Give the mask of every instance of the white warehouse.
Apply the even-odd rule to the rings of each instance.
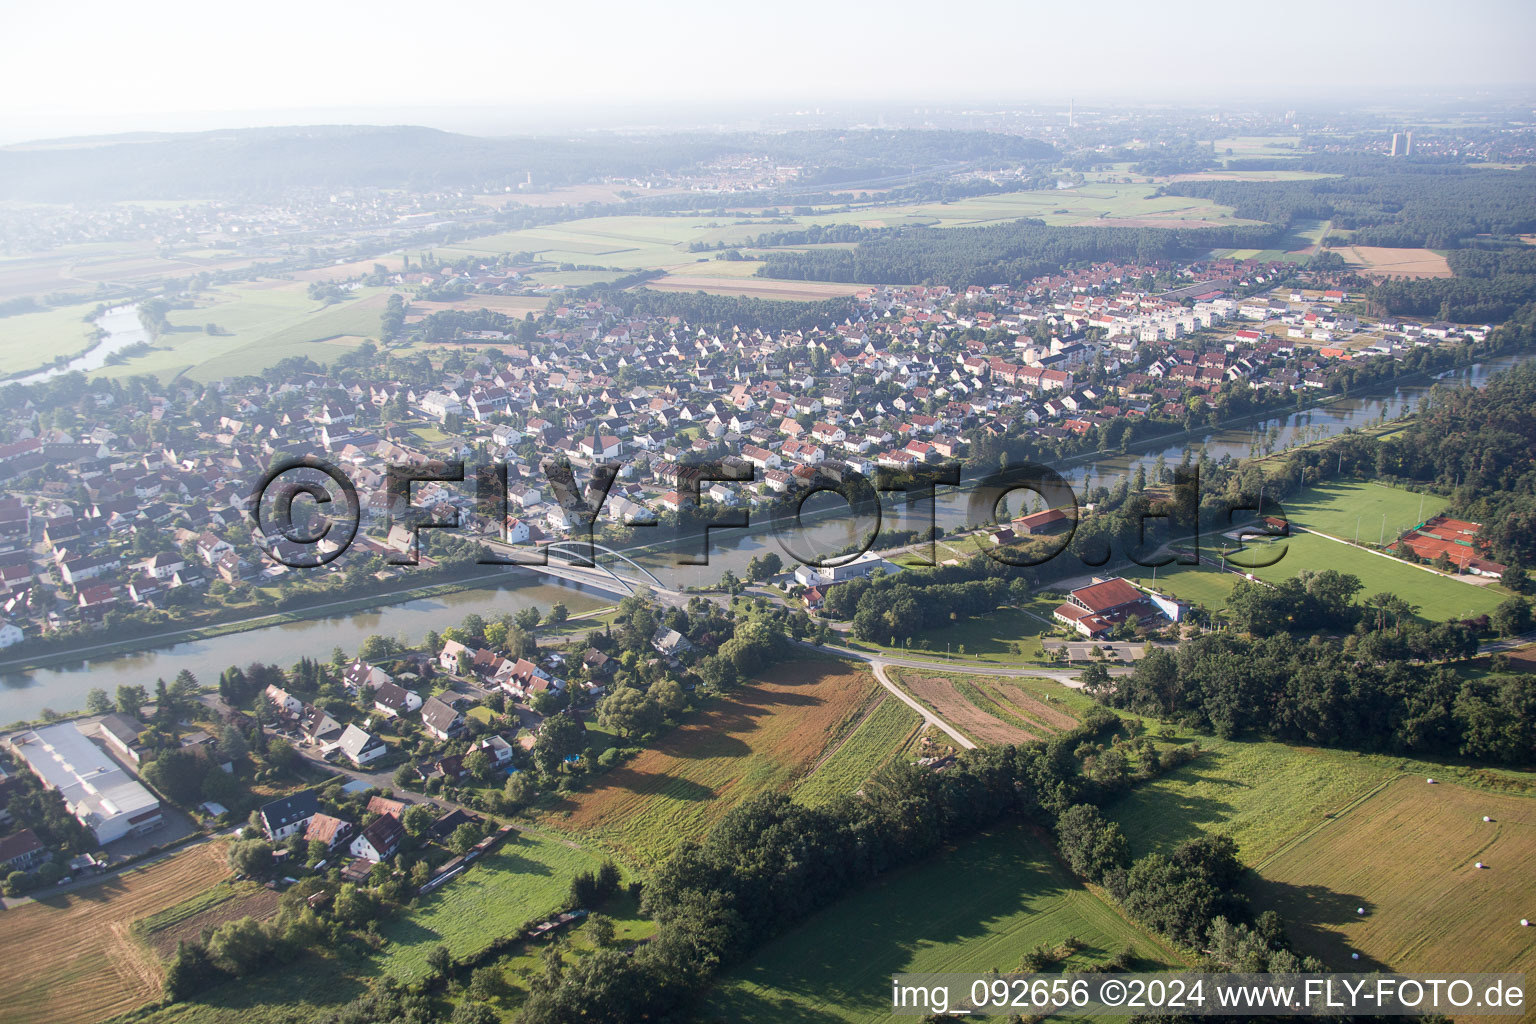
[[[70,812],[103,844],[133,834],[149,831],[163,823],[160,801],[72,723],[63,723],[11,735],[7,744],[49,788],[60,791]]]

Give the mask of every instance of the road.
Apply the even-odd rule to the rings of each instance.
[[[886,675],[886,665],[875,660],[872,665],[875,676],[882,686],[919,714],[927,725],[935,727],[946,733],[963,749],[974,749],[976,745],[969,739],[935,713],[930,711],[905,692]]]
[[[879,655],[833,644],[817,646],[801,640],[800,645],[817,650],[828,650],[869,664],[878,682],[887,690],[918,713],[926,724],[940,729],[964,749],[974,749],[976,744],[936,713],[916,700],[887,675],[886,669],[891,666],[929,669],[949,674],[964,674],[1006,677],[1024,677],[1049,679],[1073,689],[1081,689],[1083,685],[1076,670],[1051,669],[1031,666],[1017,667]],[[1114,666],[1109,668],[1112,675],[1124,675],[1133,670],[1127,666]]]

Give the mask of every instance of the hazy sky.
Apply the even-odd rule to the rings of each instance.
[[[834,104],[842,100],[1020,103],[1092,99],[1294,99],[1411,88],[1504,86],[1535,81],[1536,5],[1529,0],[1282,0],[1278,3],[1097,0],[1091,4],[977,1],[963,3],[689,0],[520,4],[514,0],[431,3],[270,0],[252,5],[183,0],[84,0],[55,4],[0,0],[6,55],[0,63],[0,138],[12,140],[86,132],[321,120],[344,108],[369,108],[386,120],[412,121],[411,108],[510,107],[533,114],[555,107],[755,101]]]

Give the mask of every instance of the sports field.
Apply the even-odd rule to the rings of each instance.
[[[1284,516],[1294,525],[1346,540],[1356,540],[1365,543],[1376,543],[1383,532],[1388,543],[1400,533],[1443,511],[1447,504],[1446,498],[1426,492],[1417,493],[1379,483],[1350,481],[1315,486],[1283,502]]]
[[[159,958],[130,931],[135,921],[162,911],[207,890],[229,875],[223,842],[198,844],[167,858],[66,895],[41,895],[40,899],[0,914],[0,956],[8,966],[0,1017],[8,1024],[91,1024],[135,1008],[158,997],[163,973]]]
[[[1494,586],[1481,586],[1405,563],[1397,559],[1313,534],[1303,534],[1270,543],[1285,544],[1285,553],[1275,565],[1250,570],[1261,580],[1273,581],[1293,576],[1303,570],[1319,571],[1332,569],[1358,576],[1365,583],[1357,601],[1383,591],[1399,595],[1418,607],[1417,617],[1431,622],[1490,613],[1508,597],[1507,593]],[[1251,555],[1256,560],[1266,560],[1273,554],[1268,543],[1251,544],[1239,558],[1245,560]]]
[[[1263,876],[1250,887],[1257,901],[1282,913],[1296,946],[1338,969],[1388,969],[1396,971],[1536,972],[1536,928],[1521,928],[1519,919],[1536,917],[1536,873],[1530,866],[1536,854],[1536,797],[1493,793],[1444,782],[1430,786],[1422,774],[1392,780],[1256,866]]]
[[[730,806],[760,791],[787,789],[804,776],[865,705],[877,684],[869,672],[832,659],[808,659],[775,665],[756,680],[733,690],[628,762],[596,778],[591,790],[569,795],[542,815],[547,824],[609,848],[630,864],[645,866],[663,859],[681,840],[702,835]]]
[[[829,803],[840,797],[857,792],[867,780],[884,765],[898,756],[915,736],[921,721],[918,715],[903,702],[883,692],[876,697],[877,703],[846,737],[838,741],[833,748],[794,791],[797,799],[812,806]]]
[[[723,976],[699,1018],[745,1024],[808,1024],[827,1021],[867,1022],[894,1019],[890,1007],[890,978],[893,973],[913,971],[977,972],[1016,969],[1022,955],[1041,943],[1050,947],[1073,935],[1085,945],[1066,963],[1067,969],[1101,963],[1129,946],[1142,970],[1182,966],[1174,954],[1074,880],[1035,835],[1021,826],[1004,826],[962,842],[923,863],[899,870],[819,913],[763,948],[746,963]]]
[[[1232,590],[1243,577],[1202,563],[1198,566],[1183,566],[1171,565],[1157,569],[1155,577],[1151,569],[1142,569],[1134,574],[1126,570],[1125,577],[1141,586],[1174,596],[1180,600],[1202,606],[1212,611],[1223,609]]]

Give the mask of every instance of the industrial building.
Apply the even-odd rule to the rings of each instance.
[[[160,827],[164,823],[159,800],[73,723],[63,723],[17,733],[8,738],[7,745],[48,788],[60,791],[71,814],[92,832],[100,845]]]

